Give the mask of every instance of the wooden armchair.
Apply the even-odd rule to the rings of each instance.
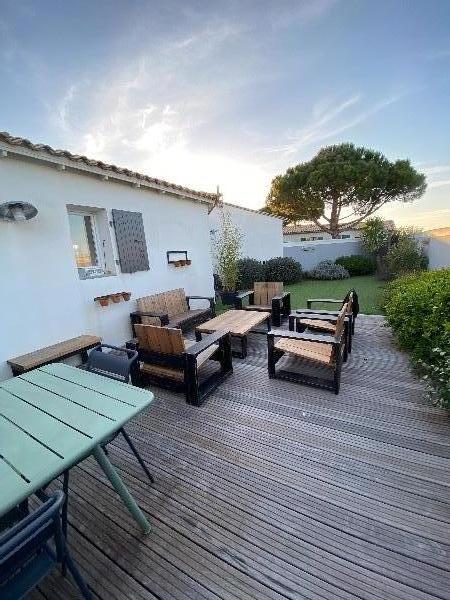
[[[232,373],[231,339],[229,332],[221,331],[207,336],[199,342],[184,339],[180,329],[148,325],[136,324],[135,328],[138,341],[137,346],[140,364],[140,382],[141,386],[147,380],[151,383],[179,391],[184,391],[187,403],[198,406],[202,404],[208,395],[221,384],[224,379]],[[220,365],[220,370],[215,369],[210,373],[200,373],[209,360],[219,361]]]
[[[268,347],[268,372],[270,378],[278,378],[332,390],[335,394],[339,394],[341,372],[345,343],[344,326],[347,309],[346,303],[342,308],[336,321],[334,335],[318,335],[302,332],[279,330],[273,330],[267,333]],[[332,379],[318,376],[314,376],[289,369],[277,369],[276,364],[284,355],[288,355],[301,365],[306,366],[310,369],[327,370],[332,372]]]
[[[199,296],[186,296],[184,289],[180,288],[144,297],[137,299],[137,311],[130,314],[131,321],[134,335],[136,335],[135,330],[135,324],[160,325],[178,328],[184,331],[215,316],[215,302],[214,298]],[[210,305],[206,308],[191,308],[191,300],[207,300]]]
[[[283,292],[283,282],[254,282],[254,289],[243,292],[237,295],[236,299],[235,308],[240,309],[254,311],[271,312],[272,324],[276,327],[280,327],[283,319],[288,317],[291,311],[290,296],[290,292]],[[243,305],[243,300],[248,297],[249,305]]]
[[[323,333],[328,333],[335,336],[336,324],[339,313],[338,311],[332,311],[320,310],[316,311],[305,309],[297,309],[289,318],[289,329],[293,331],[295,322],[295,329],[300,332],[306,329]],[[351,353],[352,349],[352,338],[354,333],[353,324],[354,326],[353,309],[353,291],[348,294],[347,309],[347,313],[345,317],[344,326],[345,343],[344,362],[347,360],[347,355]]]
[[[338,316],[340,308],[338,311],[322,310],[312,310],[312,304],[322,303],[338,304],[341,308],[345,303],[349,303],[348,313],[351,324],[351,335],[354,335],[355,329],[355,321],[359,311],[359,305],[357,292],[353,289],[350,289],[347,293],[343,300],[331,299],[325,299],[313,298],[307,300],[307,309],[300,309],[296,312],[320,314]]]

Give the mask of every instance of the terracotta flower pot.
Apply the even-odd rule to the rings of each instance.
[[[131,297],[131,292],[122,292],[122,296],[124,301],[129,301]]]
[[[189,264],[190,266],[192,262],[191,259],[187,259],[185,262],[185,265],[189,266]]]
[[[175,261],[174,262],[174,266],[177,267],[181,267],[183,265],[183,261],[179,260]]]
[[[117,294],[113,294],[110,296],[113,302],[115,303],[119,303],[122,299],[122,294],[120,293],[115,293]]]
[[[108,296],[104,296],[97,299],[97,300],[102,307],[105,307],[109,305],[109,298]]]

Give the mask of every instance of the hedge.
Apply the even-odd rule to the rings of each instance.
[[[339,257],[335,260],[335,263],[341,265],[349,272],[350,276],[358,276],[374,274],[376,270],[376,262],[373,258],[361,255],[353,255],[349,256],[345,256]]]
[[[432,349],[444,343],[444,336],[446,331],[450,331],[450,269],[439,270],[416,273],[401,277],[388,284],[386,291],[384,305],[387,321],[392,328],[401,348],[410,351],[414,359],[429,362],[432,358]]]

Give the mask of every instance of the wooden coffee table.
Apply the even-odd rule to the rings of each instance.
[[[240,341],[241,351],[233,351],[233,355],[244,359],[247,355],[248,333],[252,330],[253,333],[265,333],[271,329],[271,316],[270,312],[261,312],[241,310],[230,310],[202,324],[195,329],[195,333],[197,341],[202,340],[202,334],[211,333],[218,331],[229,331],[232,338],[236,338]],[[267,325],[267,330],[256,330],[253,328],[265,322]]]

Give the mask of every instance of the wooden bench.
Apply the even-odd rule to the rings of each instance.
[[[184,289],[180,288],[144,297],[137,299],[137,311],[130,314],[131,321],[134,335],[136,336],[135,325],[139,324],[161,326],[167,326],[180,329],[184,331],[215,316],[215,303],[214,298],[199,296],[186,296]],[[209,304],[208,308],[191,309],[190,300],[208,300]]]
[[[8,360],[7,362],[11,368],[15,376],[50,363],[60,361],[75,355],[80,354],[84,363],[88,357],[87,351],[97,346],[101,343],[101,338],[93,335],[82,335],[77,337],[63,341]]]

